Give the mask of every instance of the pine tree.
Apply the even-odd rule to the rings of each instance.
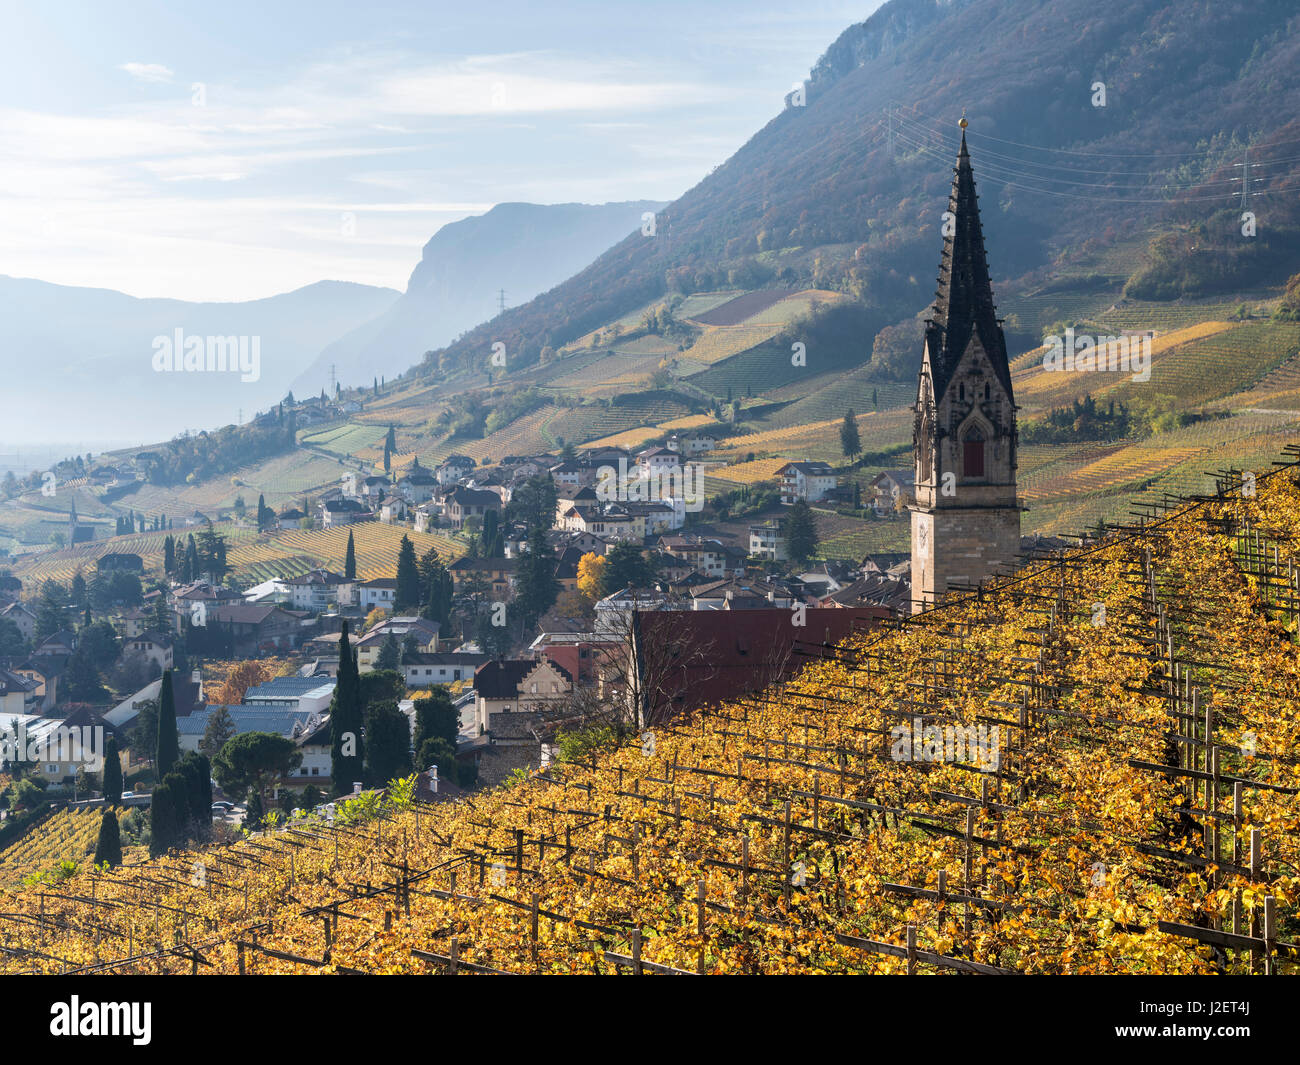
[[[364,747],[362,733],[362,712],[359,674],[349,638],[346,618],[342,626],[339,643],[339,663],[330,716],[332,749],[331,762],[331,774],[335,795],[350,792],[353,781],[361,780],[364,763]]]
[[[120,828],[115,810],[110,807],[104,811],[93,860],[95,866],[100,867],[106,864],[110,867],[116,867],[122,863],[122,853],[120,835]]]
[[[155,602],[153,623],[153,627],[160,633],[167,633],[173,630],[173,617],[167,603],[165,591],[160,590]]]
[[[402,651],[394,634],[390,632],[381,645],[375,664],[375,670],[395,670],[400,669],[402,662]]]
[[[204,735],[199,744],[199,750],[210,758],[215,758],[227,741],[235,735],[236,727],[227,707],[222,705],[210,714],[205,727]]]
[[[430,549],[422,558],[419,565],[422,591],[422,603],[419,616],[439,623],[444,632],[450,625],[450,617],[454,588],[450,574],[438,556],[436,549]]]
[[[545,534],[540,524],[535,524],[530,531],[529,548],[520,561],[516,598],[516,605],[520,612],[525,627],[530,628],[553,606],[558,596],[559,585],[555,578],[555,557],[545,538]]]
[[[172,674],[171,669],[163,673],[160,695],[157,732],[157,746],[154,765],[155,779],[160,779],[169,772],[179,759],[179,744],[175,708]]]
[[[117,805],[121,800],[123,781],[119,753],[115,737],[109,735],[106,740],[103,754],[104,762],[102,773],[102,792],[105,803],[110,807]]]
[[[350,580],[355,580],[356,576],[356,557],[353,531],[350,528],[346,548],[344,566],[344,576]]]
[[[79,568],[74,575],[71,583],[70,594],[72,602],[79,610],[85,610],[88,605],[87,586],[84,576]]]
[[[845,414],[840,430],[840,438],[842,451],[845,457],[851,460],[861,453],[860,439],[854,411],[850,408]]]
[[[812,558],[818,545],[818,536],[812,511],[807,502],[803,500],[797,500],[790,508],[786,521],[786,538],[788,554],[796,561],[804,562]]]

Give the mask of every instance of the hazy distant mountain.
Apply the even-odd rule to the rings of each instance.
[[[518,305],[553,287],[580,270],[641,225],[643,213],[660,209],[661,202],[637,201],[597,205],[501,203],[486,213],[443,226],[428,242],[409,282],[406,293],[386,312],[328,346],[308,369],[294,381],[294,388],[306,394],[328,384],[331,363],[343,384],[369,384],[375,376],[394,377],[412,366],[424,352],[450,343],[461,333],[494,317],[499,311],[498,294],[504,288],[507,307]]]
[[[8,444],[137,437],[144,442],[165,439],[185,429],[204,430],[235,422],[241,409],[245,420],[283,397],[290,383],[326,343],[387,309],[399,295],[395,290],[328,280],[270,298],[236,303],[193,303],[169,299],[140,299],[109,290],[61,286],[36,280],[0,276],[0,373],[11,386],[0,422],[0,440]],[[242,340],[248,371],[159,371],[168,348],[175,347],[179,329],[183,367],[186,342],[197,337],[206,360],[209,336],[213,338],[213,362],[225,354],[230,337],[236,352]],[[252,372],[253,352],[258,354],[256,373]]]

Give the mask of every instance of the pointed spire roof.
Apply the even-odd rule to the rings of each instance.
[[[945,231],[936,298],[931,317],[927,321],[926,339],[930,349],[936,398],[944,392],[973,336],[977,334],[1007,392],[1011,395],[1011,383],[1004,335],[996,315],[975,186],[965,134],[966,121],[963,117],[961,141],[947,210],[953,218]]]

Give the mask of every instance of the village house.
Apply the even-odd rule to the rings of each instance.
[[[312,784],[322,791],[332,785],[332,736],[328,718],[317,722],[314,728],[308,723],[294,740],[301,758],[300,764],[290,777],[282,778],[282,784],[294,789]]]
[[[418,504],[429,501],[433,496],[433,492],[438,483],[437,477],[430,471],[420,466],[417,459],[397,482],[397,489],[410,504]]]
[[[237,705],[224,705],[234,727],[234,736],[252,732],[263,732],[293,740],[320,726],[320,715],[288,707],[270,706],[249,706]],[[198,709],[186,716],[176,718],[180,750],[184,752],[197,751],[211,717],[222,709],[222,704],[213,703]]]
[[[37,681],[0,667],[0,714],[21,716],[32,713],[35,705],[39,700],[36,691],[38,685]]]
[[[34,635],[36,623],[36,614],[20,602],[13,602],[0,609],[0,618],[13,622],[24,640],[31,640]]]
[[[374,578],[356,583],[357,603],[362,613],[366,614],[377,607],[390,611],[395,601],[396,589],[396,578]]]
[[[684,431],[671,434],[667,440],[667,446],[686,458],[693,458],[705,453],[717,447],[718,440],[713,436],[697,432]]]
[[[356,641],[354,645],[359,671],[368,672],[374,669],[376,660],[388,637],[392,636],[400,646],[410,637],[414,639],[417,652],[437,652],[439,647],[440,626],[438,622],[415,616],[401,616],[385,619]]]
[[[459,652],[426,653],[422,652],[404,657],[401,668],[408,688],[426,688],[441,684],[450,684],[471,679],[478,667],[490,660],[488,655]]]
[[[318,506],[318,515],[323,528],[330,528],[367,520],[373,517],[373,513],[357,500],[348,498],[326,500]]]
[[[493,716],[499,714],[538,712],[554,707],[568,696],[572,687],[572,677],[552,660],[538,660],[490,660],[479,667],[474,676],[475,706],[475,720],[481,734],[490,731]]]
[[[474,460],[464,455],[455,454],[449,456],[435,469],[434,474],[438,484],[448,486],[457,484],[473,470],[475,466]]]
[[[788,561],[788,551],[783,532],[779,523],[775,520],[749,525],[749,554],[754,557],[779,562]]]
[[[65,671],[69,656],[52,654],[35,654],[17,666],[13,667],[11,671],[33,684],[28,700],[28,705],[32,712],[46,713],[53,710],[58,701],[60,681]]]
[[[519,558],[473,559],[463,556],[451,563],[447,568],[453,580],[453,587],[456,592],[464,591],[467,583],[472,583],[477,579],[485,581],[494,599],[507,599],[513,588],[519,562]]]
[[[458,486],[447,494],[445,502],[446,517],[453,527],[459,529],[463,528],[467,519],[474,517],[481,519],[489,510],[499,512],[503,509],[502,500],[498,493],[488,490]]]
[[[134,606],[129,610],[124,610],[116,617],[122,628],[122,635],[128,638],[138,636],[152,624],[155,617],[152,610],[144,610],[144,607]]]
[[[776,476],[780,479],[781,503],[789,505],[800,499],[810,503],[822,500],[837,487],[837,479],[831,466],[823,462],[788,462],[776,471]]]
[[[337,682],[333,678],[289,676],[276,678],[250,688],[245,693],[242,705],[280,708],[322,715],[328,711]]]
[[[174,637],[170,634],[161,633],[151,630],[147,630],[136,637],[124,640],[122,655],[140,655],[162,671],[172,669],[174,660]]]
[[[277,517],[277,525],[280,530],[294,530],[301,529],[307,516],[302,510],[295,507],[282,511]]]
[[[383,502],[379,514],[379,520],[386,524],[395,524],[405,522],[408,515],[408,504],[399,496],[393,496]]]
[[[563,486],[571,488],[590,487],[594,485],[598,477],[598,467],[585,459],[580,460],[567,460],[551,466],[549,471],[552,479],[558,487]]]
[[[280,578],[275,581],[276,590],[285,596],[289,605],[294,609],[317,613],[325,610],[333,603],[338,603],[341,585],[347,583],[347,578],[338,573],[318,568],[290,578]]]
[[[743,557],[737,557],[738,553],[718,540],[684,535],[661,536],[658,545],[660,549],[675,557],[687,562],[697,571],[707,576],[720,577],[743,574],[744,568]]]
[[[563,528],[570,511],[585,514],[597,510],[601,503],[594,488],[588,485],[561,485],[557,486],[556,497],[556,516],[554,524]]]
[[[578,549],[582,554],[593,553],[599,555],[606,555],[613,546],[613,541],[589,532],[572,532],[558,528],[548,531],[546,538],[548,545],[559,554],[570,547]]]
[[[678,452],[664,446],[655,446],[637,453],[636,464],[642,479],[653,477],[663,477],[677,473],[680,469],[681,456]]]
[[[696,586],[691,589],[691,610],[735,610],[768,609],[776,607],[789,609],[796,599],[781,587],[736,580],[726,580]]]
[[[868,483],[872,492],[871,507],[878,517],[892,513],[903,513],[902,508],[914,501],[915,471],[911,469],[889,469],[878,474]]]
[[[287,611],[275,603],[247,603],[240,603],[216,608],[208,615],[212,625],[229,633],[236,654],[247,655],[257,654],[264,650],[290,650],[296,646],[304,624],[300,617]]]

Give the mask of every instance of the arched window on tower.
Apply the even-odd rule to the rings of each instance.
[[[963,477],[968,479],[984,477],[985,473],[984,451],[985,443],[983,435],[978,427],[971,427],[963,437]]]

